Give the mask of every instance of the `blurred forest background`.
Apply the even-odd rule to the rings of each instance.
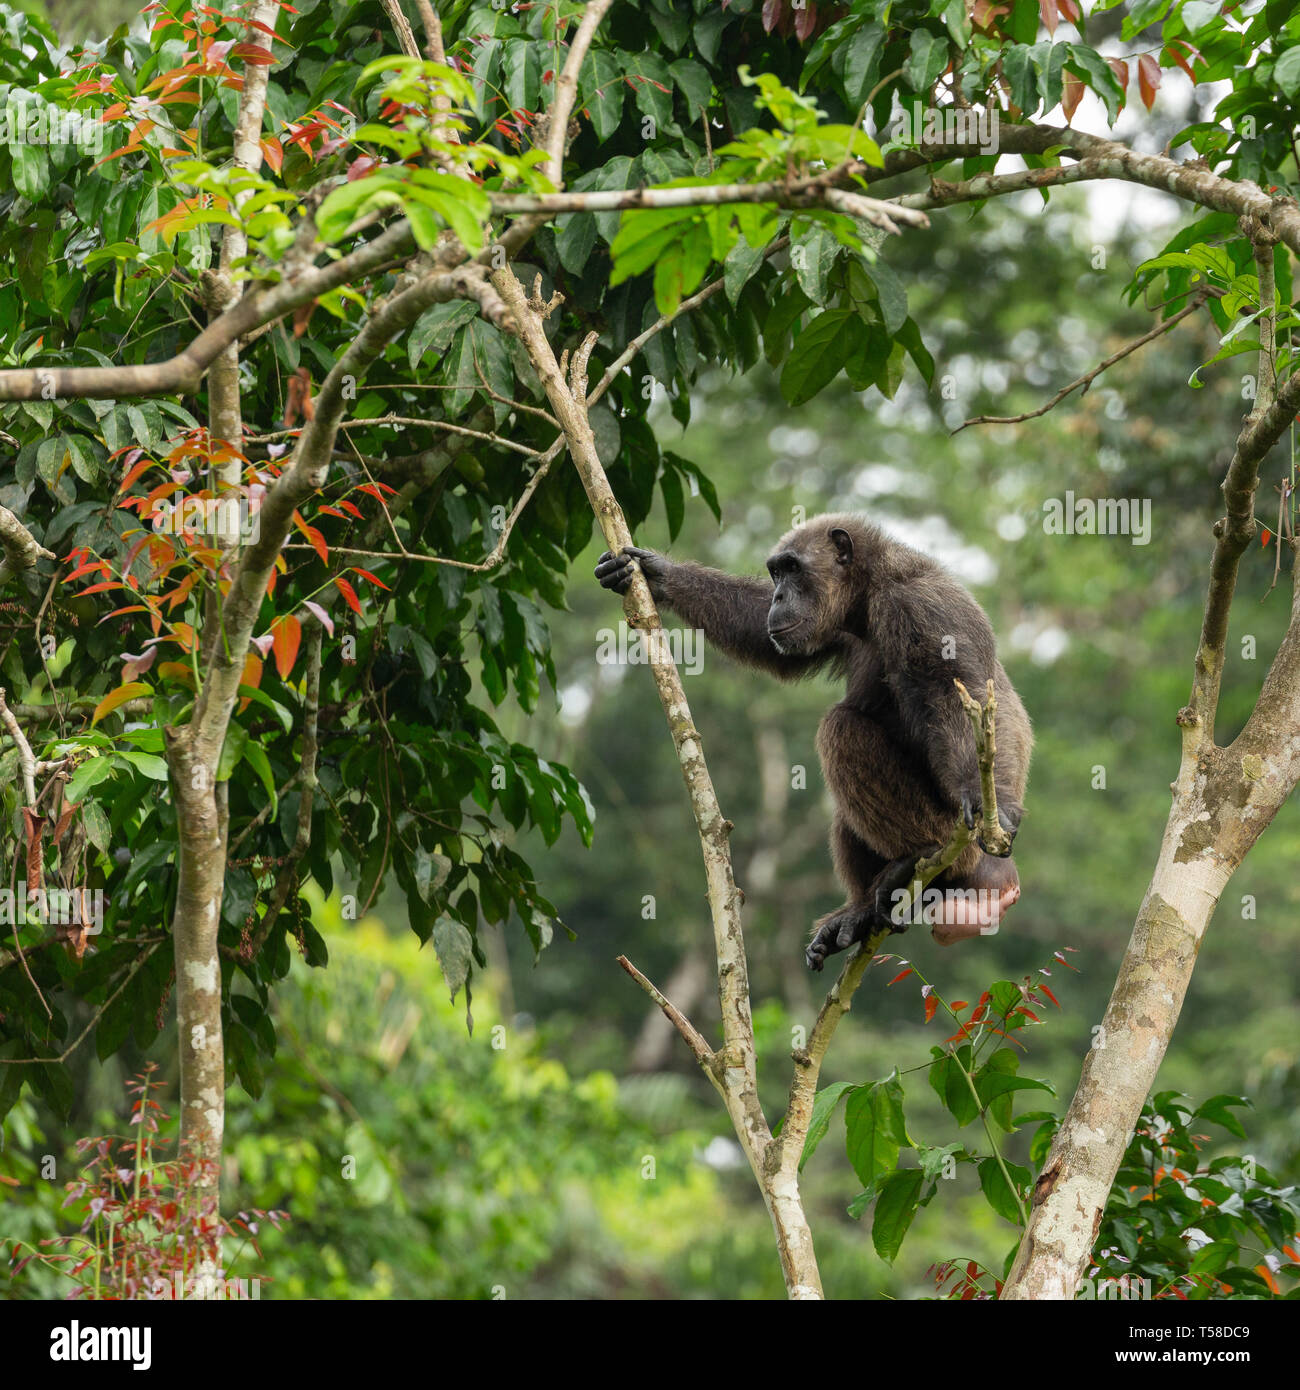
[[[664,404],[658,419],[665,445],[697,463],[716,485],[723,523],[696,497],[672,547],[660,508],[637,542],[733,570],[759,572],[770,542],[792,523],[792,508],[861,510],[949,564],[989,609],[1005,663],[1036,725],[1037,745],[1018,853],[1024,896],[999,934],[944,952],[919,928],[896,944],[946,998],[975,998],[990,981],[1048,969],[1063,1011],[1026,1032],[1022,1074],[1048,1079],[1068,1102],[1156,856],[1179,748],[1174,718],[1189,689],[1220,482],[1246,402],[1231,361],[1190,389],[1189,373],[1216,351],[1213,339],[1182,327],[1106,373],[1089,392],[1024,425],[950,431],[969,415],[1025,412],[1152,324],[1142,305],[1116,317],[1133,269],[1169,235],[1151,198],[1116,188],[1105,206],[1078,191],[938,217],[932,234],[893,239],[886,253],[955,399],[943,400],[910,371],[893,402],[833,386],[796,413],[784,408],[772,374],[708,381],[683,431]],[[518,926],[485,934],[492,951],[491,990],[474,993],[472,1037],[462,1004],[451,1006],[432,950],[420,951],[397,898],[357,925],[323,902],[314,918],[334,958],[328,972],[297,964],[279,999],[283,1046],[256,1100],[231,1086],[224,1206],[287,1207],[293,1220],[263,1242],[264,1297],[710,1298],[783,1296],[770,1226],[720,1105],[678,1039],[613,961],[622,952],[716,1038],[711,936],[696,836],[649,673],[596,662],[599,637],[622,613],[591,577],[596,544],[571,574],[566,610],[549,614],[561,687],[552,713],[501,712],[502,731],[573,767],[599,815],[592,851],[573,833],[522,847],[576,939],[557,938],[534,969]],[[818,718],[837,695],[827,680],[784,688],[709,653],[686,685],[725,813],[733,820],[767,1113],[775,1119],[785,1102],[792,1027],[811,1024],[821,993],[801,962],[809,923],[840,902],[824,840],[830,814],[813,747]],[[1199,1100],[1222,1090],[1252,1097],[1244,1149],[1286,1181],[1300,1180],[1296,810],[1280,815],[1229,887],[1206,943],[1160,1081]],[[896,1266],[885,1265],[845,1208],[859,1188],[840,1141],[822,1145],[803,1180],[829,1298],[925,1297],[930,1263],[958,1256],[1000,1266],[1015,1233],[982,1202],[968,1168],[918,1218]],[[54,1233],[76,1136],[125,1130],[127,1065],[81,1051],[79,1103],[65,1126],[25,1098],[5,1125],[14,1154],[55,1154],[59,1176],[28,1203],[0,1196],[4,1234],[31,1239]],[[874,968],[835,1040],[822,1081],[871,1081],[924,1065],[946,1029],[925,1023],[916,978],[885,988],[896,969]],[[1275,556],[1270,545],[1243,562],[1220,715],[1220,742],[1236,735],[1286,623],[1286,579],[1269,595]],[[1043,504],[1066,494],[1151,499],[1151,541],[1044,534]],[[59,0],[47,10],[66,34],[103,32],[138,8],[121,0]],[[908,1117],[929,1144],[960,1138],[926,1086],[912,1085]],[[31,1267],[22,1292],[59,1293],[54,1277]],[[1031,1125],[1007,1141],[1008,1156],[1025,1163]],[[358,1157],[356,1180],[340,1177],[340,1154]],[[153,1054],[176,1056],[166,1031]],[[1074,974],[1052,958],[1068,946]]]

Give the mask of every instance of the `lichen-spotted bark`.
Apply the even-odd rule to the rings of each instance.
[[[176,989],[180,1075],[180,1146],[182,1157],[201,1162],[194,1197],[200,1208],[212,1212],[217,1205],[224,1124],[224,1056],[221,1010],[222,995],[218,935],[226,858],[227,814],[213,766],[195,752],[189,730],[166,730],[166,746],[178,825],[178,886],[172,928],[176,967]]]

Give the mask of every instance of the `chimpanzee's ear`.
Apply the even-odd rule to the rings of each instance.
[[[829,533],[829,537],[837,552],[837,563],[844,565],[850,563],[853,557],[853,542],[848,532],[840,528],[833,528]]]

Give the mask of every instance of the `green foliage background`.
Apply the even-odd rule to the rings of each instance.
[[[324,973],[295,960],[273,1006],[279,1045],[230,1091],[228,1205],[288,1206],[294,1221],[264,1244],[270,1297],[762,1297],[782,1292],[768,1225],[714,1098],[674,1038],[638,1053],[646,1004],[612,960],[623,952],[662,986],[710,943],[698,853],[658,705],[646,671],[598,667],[595,649],[620,611],[589,579],[595,544],[578,556],[548,626],[564,714],[542,692],[535,712],[509,694],[496,716],[503,734],[566,764],[589,791],[596,813],[593,849],[568,825],[556,841],[536,829],[510,838],[577,939],[558,938],[536,968],[520,934],[483,927],[488,965],[469,1036],[432,957],[406,930],[407,902],[391,889],[360,925],[314,897],[309,921],[334,959]],[[1047,1078],[1068,1098],[1153,863],[1179,747],[1173,719],[1188,690],[1218,485],[1244,405],[1233,362],[1212,370],[1199,392],[1186,379],[1216,349],[1213,336],[1180,328],[1038,422],[947,434],[966,414],[1026,411],[1151,322],[1123,290],[1170,230],[1136,220],[1099,235],[1080,192],[1043,207],[1032,195],[973,222],[948,213],[939,234],[892,241],[886,253],[956,401],[945,402],[910,371],[892,403],[837,382],[795,414],[782,403],[774,372],[762,363],[744,379],[705,374],[685,428],[662,399],[650,414],[659,442],[712,478],[722,503],[722,526],[691,496],[672,553],[753,572],[795,508],[858,507],[953,561],[988,607],[1039,738],[1018,852],[1025,895],[998,936],[944,954],[918,930],[899,943],[951,999],[1047,966],[1064,1012],[1030,1035],[1023,1072]],[[830,687],[766,685],[710,653],[687,687],[735,840],[769,1115],[783,1103],[791,1028],[811,1023],[818,996],[800,961],[809,922],[838,901],[823,841],[828,812],[812,742]],[[1207,939],[1161,1082],[1200,1098],[1219,1090],[1250,1094],[1249,1150],[1285,1181],[1300,1180],[1296,816],[1288,806],[1234,879]],[[1014,1232],[983,1204],[971,1173],[920,1215],[896,1265],[885,1266],[845,1207],[859,1188],[841,1146],[825,1142],[804,1176],[826,1285],[831,1297],[919,1296],[933,1260],[965,1255],[998,1265]],[[67,1118],[24,1098],[6,1123],[6,1164],[23,1186],[0,1189],[2,1233],[30,1238],[54,1231],[73,1139],[122,1114],[120,1081],[145,1056],[175,1055],[167,1028],[145,1054],[134,1041],[104,1064],[78,1054]],[[871,1080],[924,1064],[941,1024],[925,1025],[915,986],[874,971],[840,1034],[823,1082]],[[1286,619],[1285,579],[1269,597],[1273,549],[1253,550],[1243,565],[1221,711],[1221,738],[1243,722]],[[1152,543],[1044,534],[1042,504],[1065,493],[1152,499]],[[637,535],[639,543],[671,548],[662,497]],[[944,1119],[918,1084],[916,1120],[939,1143]],[[706,988],[689,1010],[715,1036],[715,1007]],[[12,1297],[55,1291],[31,1272]],[[34,1154],[56,1155],[56,1178],[40,1178]],[[1016,1162],[1028,1161],[1028,1131],[1008,1145]],[[1196,113],[1170,113],[1159,141]],[[807,768],[806,789],[789,786],[793,767]],[[1068,945],[1076,975],[1051,960]],[[116,17],[86,5],[85,25]],[[358,1177],[339,1176],[349,1153]]]

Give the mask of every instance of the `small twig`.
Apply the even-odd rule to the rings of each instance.
[[[89,1021],[78,1036],[58,1056],[26,1058],[0,1058],[0,1065],[24,1066],[29,1065],[60,1064],[66,1060],[95,1027],[108,1009],[116,1000],[162,942],[158,941],[150,945],[137,957],[117,988],[94,1012]]]
[[[15,716],[6,703],[4,687],[0,687],[0,721],[12,737],[17,748],[26,797],[26,805],[30,807],[36,805],[35,777],[36,773],[36,762],[32,749]]]
[[[411,25],[401,9],[399,0],[381,0],[382,5],[391,20],[399,45],[406,56],[419,58],[420,52]]]
[[[1043,416],[1080,387],[1085,394],[1094,379],[1111,366],[1172,329],[1180,322],[1201,308],[1207,298],[1218,297],[1218,291],[1202,290],[1195,295],[1189,304],[1145,334],[1129,343],[1086,373],[1059,390],[1050,400],[1037,409],[1014,416],[1001,417],[984,415],[967,419],[952,432],[953,436],[971,425],[992,424],[1016,424]]]
[[[530,447],[502,437],[492,432],[480,431],[448,421],[424,419],[391,415],[365,420],[353,420],[341,422],[341,429],[366,428],[378,425],[396,424],[442,430],[466,437],[470,437],[508,449],[530,458],[537,458],[538,451]]]
[[[715,1072],[715,1055],[705,1039],[688,1019],[623,955],[616,957],[617,962],[639,985],[658,1006],[687,1043],[699,1064],[716,1086],[718,1082]]]
[[[618,375],[637,355],[648,341],[683,315],[697,308],[724,288],[726,277],[719,277],[691,296],[683,300],[673,312],[662,316],[652,325],[630,341],[626,348],[608,367],[597,385],[586,398],[588,408],[595,404],[605,393]],[[764,257],[768,258],[790,246],[789,236],[782,236],[773,240],[764,251]]]

